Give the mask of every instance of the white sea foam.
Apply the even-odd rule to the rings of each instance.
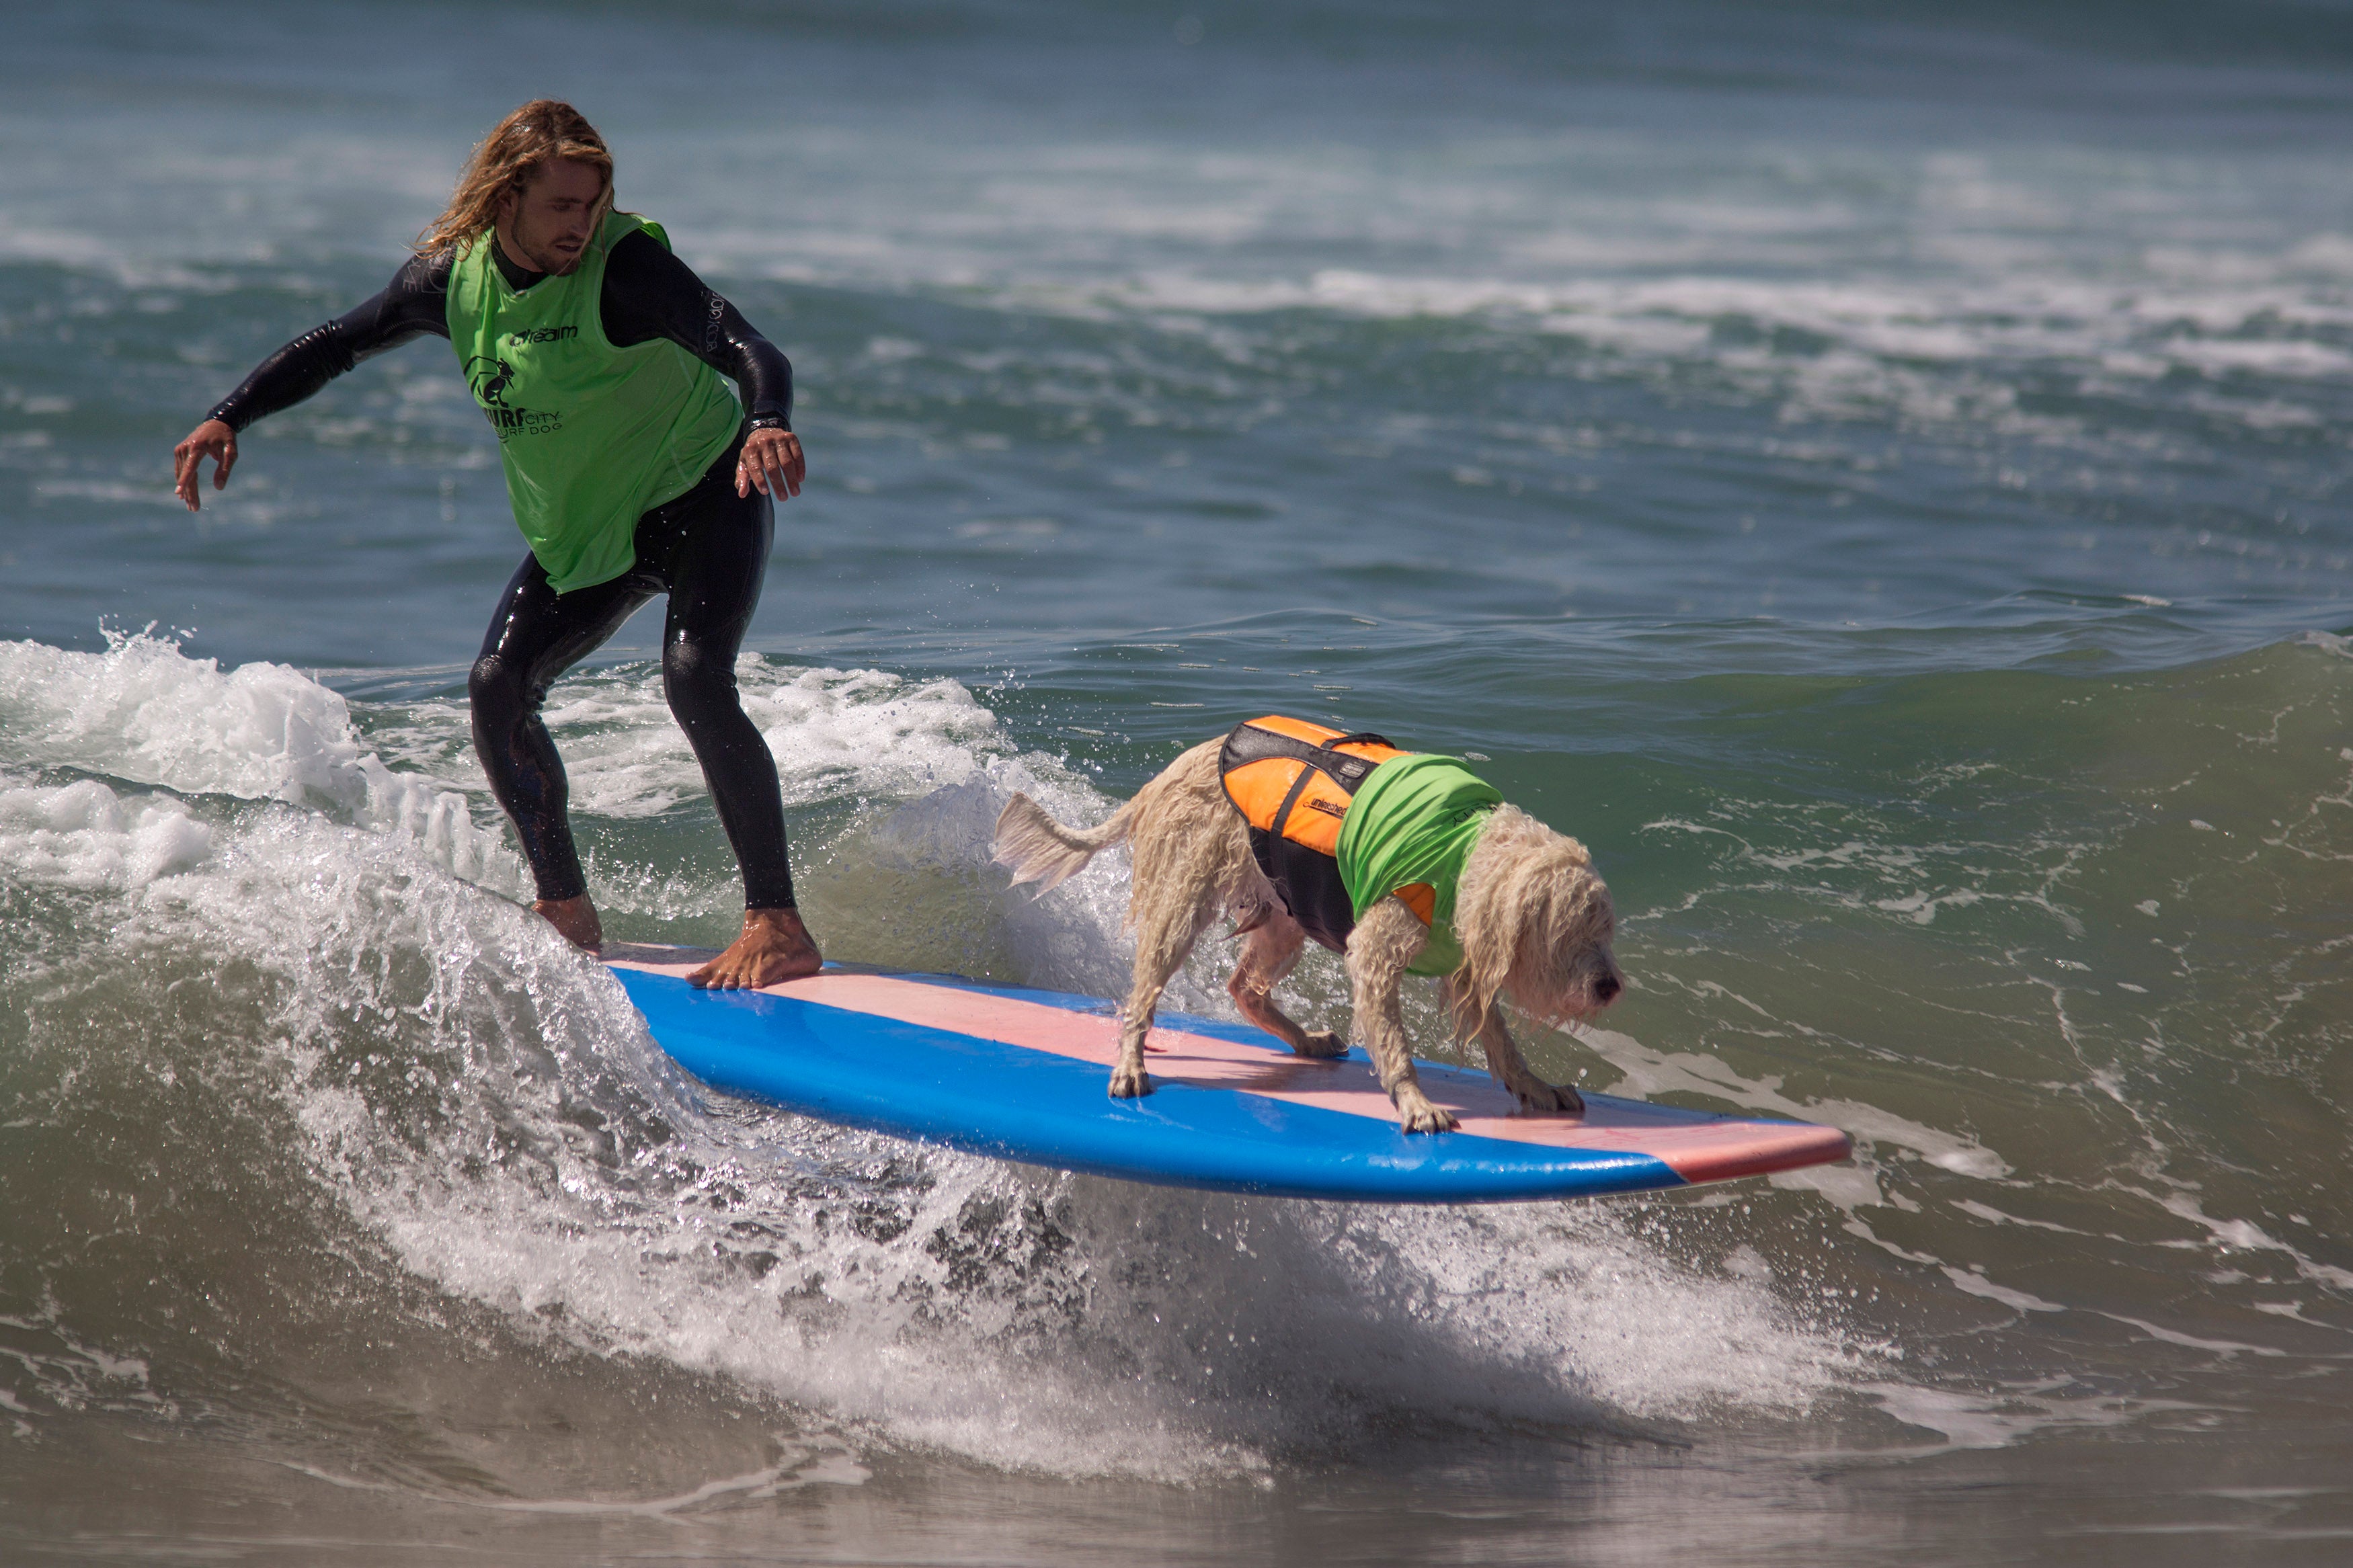
[[[2206,1228],[2214,1245],[2222,1250],[2274,1250],[2288,1255],[2304,1279],[2342,1293],[2353,1294],[2353,1271],[2316,1260],[2295,1246],[2276,1238],[2246,1219],[2218,1220],[2207,1215],[2200,1202],[2189,1193],[2179,1191],[2160,1194],[2141,1192],[2140,1195],[2150,1198],[2169,1212]]]
[[[2242,274],[2200,293],[2121,278],[2105,287],[2062,276],[1998,268],[1962,280],[1897,276],[1830,281],[1719,275],[1514,279],[1506,275],[1431,276],[1326,268],[1298,279],[1234,279],[1197,271],[1153,270],[1103,285],[1023,284],[1008,296],[1029,307],[1090,315],[1105,310],[1242,315],[1308,309],[1381,320],[1484,318],[1573,339],[1631,363],[1688,364],[1755,394],[1789,397],[1794,410],[1833,414],[1888,408],[1943,419],[2000,412],[2009,424],[2032,424],[2010,412],[2015,370],[2027,364],[2152,381],[2179,370],[2220,377],[2255,375],[2290,383],[2337,380],[2353,369],[2353,358],[2331,342],[2292,334],[2341,331],[2353,312],[2336,294],[2277,281],[2251,286]],[[2313,412],[2270,396],[2252,403],[2213,402],[2210,412],[2268,429],[2311,423]],[[1770,346],[1775,334],[1795,334],[1802,347]]]
[[[2118,1427],[2152,1413],[2152,1405],[2166,1410],[2189,1408],[2175,1403],[2074,1394],[2050,1383],[2027,1383],[1975,1392],[1893,1382],[1868,1384],[1858,1390],[1891,1416],[1906,1425],[1937,1433],[1946,1441],[1940,1447],[1963,1449],[2000,1447],[2025,1441],[2036,1434],[2055,1429]]]
[[[360,745],[343,697],[290,667],[257,662],[223,673],[215,660],[188,658],[174,642],[150,635],[110,633],[106,653],[76,653],[33,642],[0,643],[0,736],[14,759],[43,766],[76,768],[192,795],[219,795],[317,806],[418,840],[445,867],[478,880],[515,881],[516,863],[494,834],[475,825],[465,796],[428,777],[396,772]]]
[[[738,681],[746,711],[760,727],[776,757],[788,804],[860,796],[901,797],[966,779],[995,736],[997,719],[953,679],[914,682],[886,671],[789,668],[747,653],[738,661]],[[625,817],[656,815],[705,788],[690,748],[668,712],[658,670],[629,668],[571,680],[557,689],[545,718],[564,750],[579,808],[600,815]]]
[[[77,653],[31,642],[0,643],[0,739],[18,763],[81,770],[193,795],[215,795],[311,806],[360,825],[415,838],[439,865],[511,893],[526,886],[520,860],[506,842],[469,742],[462,702],[420,700],[383,729],[377,748],[363,742],[342,695],[289,666],[256,662],[227,671],[153,634],[113,634],[104,653]],[[747,653],[737,669],[745,706],[775,752],[789,803],[903,798],[970,779],[1001,751],[995,717],[955,680],[911,681],[889,672],[784,667]],[[654,816],[706,793],[698,763],[664,703],[659,668],[635,665],[580,673],[556,687],[545,716],[565,753],[577,814],[620,820]]]
[[[199,864],[209,853],[213,829],[169,795],[136,795],[127,799],[98,780],[89,779],[58,788],[0,785],[0,874],[14,882],[132,891]]]
[[[1615,1031],[1587,1026],[1577,1031],[1579,1043],[1618,1068],[1622,1077],[1611,1090],[1647,1100],[1669,1093],[1696,1094],[1765,1114],[1828,1123],[1850,1133],[1866,1150],[1873,1142],[1905,1151],[1955,1173],[1989,1180],[2007,1175],[2011,1167],[1974,1136],[1935,1128],[1861,1101],[1840,1100],[1795,1100],[1782,1093],[1778,1079],[1747,1079],[1716,1058],[1700,1053],[1661,1051]],[[1886,1202],[1867,1169],[1861,1171],[1832,1169],[1790,1172],[1775,1178],[1778,1184],[1824,1192],[1843,1206]]]
[[[1134,1474],[1173,1480],[1254,1468],[1289,1449],[1328,1447],[1370,1415],[1484,1426],[1526,1420],[1580,1425],[1696,1416],[1724,1408],[1800,1410],[1859,1363],[1835,1335],[1794,1320],[1761,1281],[1707,1276],[1668,1260],[1610,1208],[1535,1207],[1466,1213],[1365,1210],[1180,1194],[1018,1171],[778,1120],[761,1133],[800,1153],[923,1175],[882,1195],[893,1231],[881,1240],[849,1223],[852,1205],[780,1180],[758,1159],[730,1160],[704,1179],[732,1194],[723,1216],[687,1199],[668,1209],[618,1205],[602,1173],[578,1172],[558,1184],[577,1196],[552,1204],[543,1186],[500,1181],[461,1188],[373,1185],[359,1201],[414,1268],[527,1320],[554,1316],[596,1350],[624,1349],[724,1375],[908,1440],[1062,1475]],[[758,1279],[730,1264],[747,1225],[776,1265]]]

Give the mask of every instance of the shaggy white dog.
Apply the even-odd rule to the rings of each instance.
[[[1136,955],[1110,1092],[1124,1099],[1151,1092],[1143,1049],[1164,986],[1219,914],[1231,912],[1246,939],[1228,989],[1244,1016],[1304,1057],[1337,1057],[1346,1044],[1330,1031],[1307,1032],[1275,1006],[1270,993],[1298,961],[1306,937],[1252,856],[1244,818],[1223,791],[1219,741],[1189,749],[1100,826],[1081,830],[1060,825],[1027,795],[1016,794],[997,822],[995,854],[1018,884],[1037,881],[1045,891],[1078,871],[1101,849],[1131,842],[1134,866],[1128,923],[1136,934]],[[1584,1101],[1573,1088],[1546,1084],[1527,1065],[1496,1007],[1499,993],[1546,1021],[1590,1016],[1611,1004],[1624,985],[1611,949],[1615,911],[1585,847],[1509,805],[1494,806],[1462,869],[1452,922],[1465,962],[1443,982],[1456,1029],[1482,1047],[1491,1073],[1531,1111],[1581,1112]],[[1457,1126],[1455,1115],[1431,1102],[1419,1085],[1403,1031],[1398,985],[1430,934],[1422,921],[1395,895],[1369,907],[1348,935],[1345,952],[1356,1021],[1406,1131],[1440,1132]]]

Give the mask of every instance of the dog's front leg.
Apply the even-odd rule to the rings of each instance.
[[[1349,937],[1345,956],[1357,1030],[1373,1058],[1381,1082],[1399,1113],[1401,1129],[1408,1132],[1438,1132],[1455,1129],[1457,1117],[1430,1101],[1419,1085],[1402,1025],[1398,991],[1406,968],[1428,940],[1428,930],[1411,910],[1394,897],[1386,897],[1366,912]]]
[[[1499,1007],[1491,1006],[1482,1018],[1475,1037],[1484,1053],[1491,1075],[1530,1111],[1581,1114],[1585,1108],[1581,1095],[1572,1087],[1546,1083],[1535,1073],[1505,1025]],[[1451,975],[1445,981],[1446,999],[1452,1017],[1462,1019],[1469,1005]]]

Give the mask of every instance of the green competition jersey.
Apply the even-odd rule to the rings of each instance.
[[[605,335],[600,307],[606,267],[613,244],[640,228],[669,248],[662,228],[635,215],[609,213],[572,273],[547,276],[518,293],[498,268],[488,231],[454,259],[448,287],[447,319],[451,341],[475,399],[497,431],[512,512],[531,549],[559,595],[609,581],[634,565],[633,533],[639,516],[687,491],[730,446],[741,420],[740,409],[723,377],[666,338],[617,348]]]
[[[1446,974],[1459,968],[1464,959],[1451,926],[1461,876],[1479,835],[1502,796],[1453,757],[1413,752],[1381,763],[1356,789],[1342,823],[1335,852],[1339,872],[1359,921],[1373,903],[1398,889],[1424,883],[1434,890],[1428,941],[1408,969],[1417,974]]]

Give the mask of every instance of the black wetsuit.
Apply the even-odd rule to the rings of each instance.
[[[744,878],[747,909],[794,908],[780,787],[772,753],[740,704],[733,667],[758,600],[773,533],[773,501],[757,490],[738,498],[733,478],[745,432],[742,432],[690,491],[641,516],[634,535],[636,565],[619,578],[559,595],[535,557],[527,553],[501,598],[470,679],[474,742],[494,795],[515,825],[543,900],[567,900],[586,891],[565,811],[569,790],[560,758],[539,715],[548,687],[658,592],[670,595],[663,642],[664,693],[700,763]],[[792,371],[785,356],[664,247],[640,230],[622,237],[608,255],[599,303],[603,331],[616,348],[666,338],[738,383],[749,409],[749,427],[789,428]],[[378,296],[283,346],[207,415],[240,431],[255,420],[301,401],[363,361],[427,332],[448,338],[447,293],[451,260],[447,257],[412,258]],[[511,287],[521,292],[546,276],[518,267],[495,245],[493,258]]]

